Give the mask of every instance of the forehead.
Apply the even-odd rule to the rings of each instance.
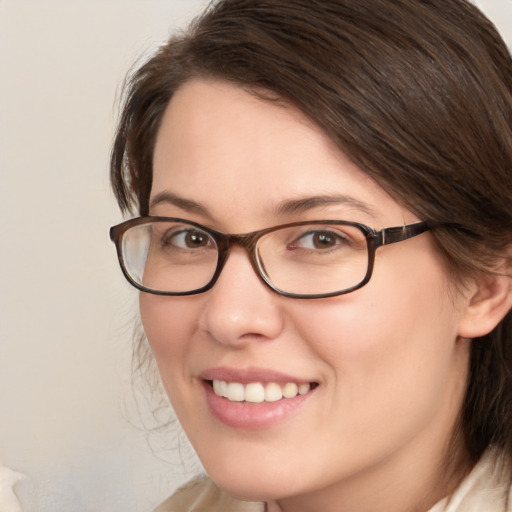
[[[396,215],[402,210],[393,199],[366,174],[351,162],[320,129],[301,112],[285,103],[263,99],[229,83],[199,80],[186,83],[175,95],[166,109],[155,145],[152,199],[166,193],[200,204],[215,217],[254,217],[273,216],[282,202],[316,197],[341,196],[353,198],[352,207],[357,203],[367,205],[369,210],[381,210],[384,215]],[[168,214],[160,208],[157,214]]]

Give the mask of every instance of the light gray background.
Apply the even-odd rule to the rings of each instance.
[[[109,226],[121,220],[108,185],[108,157],[116,113],[116,100],[124,75],[135,59],[165,39],[172,27],[182,26],[207,3],[203,0],[0,0],[0,461],[28,476],[17,488],[25,512],[147,512],[195,469],[190,463],[185,474],[175,438],[166,446],[158,436],[153,451],[149,449],[132,393],[130,370],[131,325],[136,309],[136,295],[122,279],[107,232]],[[512,0],[479,0],[479,4],[496,23],[512,46]]]

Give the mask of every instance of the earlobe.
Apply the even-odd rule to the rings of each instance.
[[[459,336],[466,338],[473,338],[486,335],[494,329],[512,307],[512,279],[510,266],[504,262],[497,274],[492,274],[482,273],[474,282],[468,297],[464,313],[459,326]]]

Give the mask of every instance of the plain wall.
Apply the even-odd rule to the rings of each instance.
[[[154,454],[147,444],[133,399],[130,372],[131,327],[136,308],[136,293],[123,281],[108,234],[109,226],[121,220],[108,185],[108,159],[116,115],[116,99],[125,73],[137,57],[165,39],[172,27],[182,26],[207,3],[201,0],[0,0],[0,226],[0,462],[28,476],[17,488],[25,512],[148,511],[192,473],[193,463],[185,475],[179,450],[173,448]],[[512,0],[482,0],[478,3],[489,13],[512,45]]]
[[[165,453],[167,463],[154,456],[146,442],[132,397],[130,360],[132,319],[136,309],[136,293],[123,281],[108,233],[109,226],[122,220],[108,185],[108,159],[117,111],[116,101],[124,76],[136,58],[165,39],[173,26],[183,26],[207,2],[186,0],[0,0],[0,236],[0,462],[29,476],[17,488],[25,512],[149,511],[184,478],[179,453]]]

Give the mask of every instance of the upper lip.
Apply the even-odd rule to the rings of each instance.
[[[200,373],[199,378],[206,381],[212,381],[214,380],[246,384],[254,382],[259,382],[263,384],[272,383],[283,384],[290,383],[305,384],[314,382],[306,378],[300,378],[269,369],[259,368],[249,368],[243,369],[228,367],[217,367],[208,369]]]

